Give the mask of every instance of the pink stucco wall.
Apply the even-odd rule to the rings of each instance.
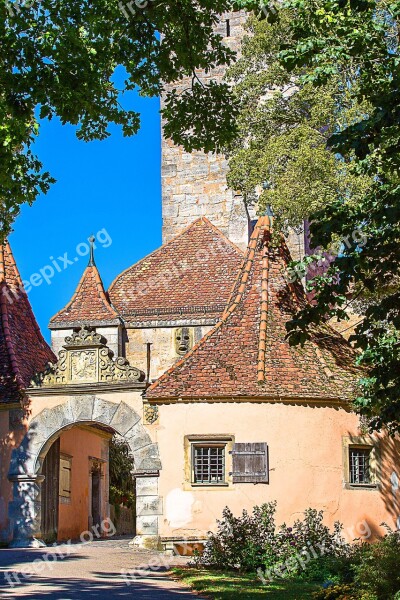
[[[8,507],[9,503],[12,499],[12,485],[8,480],[9,467],[12,450],[19,445],[26,432],[26,427],[22,421],[16,429],[10,430],[10,414],[8,410],[0,411],[0,542],[8,542],[10,534],[8,516]]]
[[[355,539],[358,524],[365,520],[373,533],[381,530],[380,525],[383,521],[394,527],[400,514],[400,491],[393,491],[390,478],[393,472],[398,471],[400,443],[388,440],[383,445],[381,436],[373,436],[381,455],[380,489],[345,489],[342,441],[344,437],[351,435],[359,436],[359,417],[340,408],[299,404],[242,402],[238,403],[215,403],[177,404],[160,406],[160,420],[155,432],[160,449],[163,465],[160,477],[160,494],[163,498],[164,515],[160,520],[160,532],[162,536],[203,535],[209,530],[215,529],[217,519],[226,505],[238,515],[244,508],[251,510],[254,505],[273,500],[277,500],[277,523],[292,522],[308,507],[325,510],[326,523],[332,526],[337,519],[344,524],[347,539]],[[209,434],[234,435],[236,442],[265,442],[269,444],[270,484],[234,484],[226,488],[194,487],[185,478],[184,435]],[[232,471],[229,455],[227,471]]]
[[[90,432],[87,428],[74,427],[62,433],[60,437],[60,452],[72,456],[71,487],[71,493],[70,504],[60,500],[59,513],[58,540],[78,539],[83,532],[90,530],[89,516],[90,512],[90,456],[104,460],[108,459],[108,449],[109,437]],[[108,517],[108,466],[104,464],[103,469],[104,473],[101,483],[101,501],[103,518]]]

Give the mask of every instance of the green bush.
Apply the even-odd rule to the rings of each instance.
[[[333,580],[336,574],[345,569],[343,559],[349,555],[348,546],[341,537],[341,526],[337,523],[332,533],[323,523],[323,513],[312,509],[305,510],[304,520],[297,520],[291,528],[284,524],[277,530],[275,523],[276,502],[272,502],[254,508],[251,515],[245,510],[240,517],[235,517],[227,507],[223,512],[223,518],[219,521],[216,534],[210,532],[203,555],[196,557],[195,566],[203,566],[219,569],[228,569],[253,572],[258,571],[260,578],[271,579],[300,577],[306,581],[317,581],[322,582],[328,579]]]
[[[358,588],[364,592],[368,593],[378,600],[392,600],[400,596],[399,592],[400,588],[400,531],[393,532],[388,529],[388,533],[378,542],[370,544],[364,544],[359,548],[357,560],[355,567],[355,582]]]
[[[353,585],[335,585],[313,593],[313,600],[360,600]]]
[[[264,566],[265,558],[273,555],[273,551],[275,531],[275,523],[274,519],[276,504],[272,502],[258,507],[254,507],[252,515],[244,510],[241,517],[235,517],[228,507],[224,508],[222,521],[217,521],[217,533],[209,533],[209,537],[203,554],[195,559],[196,566],[205,566],[220,569],[229,569],[243,571],[254,571]]]
[[[298,519],[291,528],[284,524],[277,529],[275,523],[276,503],[272,502],[254,508],[251,515],[245,510],[240,517],[235,517],[229,509],[225,508],[216,533],[210,533],[203,555],[195,557],[195,565],[224,570],[229,569],[244,572],[257,572],[260,579],[265,582],[282,578],[294,578],[309,582],[318,582],[324,584],[324,588],[313,597],[320,600],[400,600],[400,532],[389,531],[379,542],[356,545],[347,544],[342,537],[340,524],[336,523],[332,532],[323,524],[323,511],[307,509],[302,520]]]

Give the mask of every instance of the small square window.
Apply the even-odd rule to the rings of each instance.
[[[203,444],[194,444],[192,448],[193,474],[193,483],[199,485],[219,485],[225,483],[225,461],[226,445],[218,444],[207,445]]]
[[[372,448],[362,448],[350,447],[349,450],[350,484],[356,485],[365,484],[370,484],[371,482],[370,464],[371,460],[371,452]]]

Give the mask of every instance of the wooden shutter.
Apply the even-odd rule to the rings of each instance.
[[[269,472],[268,445],[265,443],[235,443],[232,452],[233,462],[233,483],[269,483]]]
[[[60,469],[59,492],[59,496],[66,498],[71,498],[71,471],[72,461],[70,457],[62,456],[60,458]]]

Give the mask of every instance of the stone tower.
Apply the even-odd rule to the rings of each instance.
[[[180,147],[175,146],[170,139],[162,138],[162,202],[163,224],[163,243],[167,242],[197,218],[205,216],[233,242],[245,249],[248,243],[249,225],[249,217],[241,195],[229,189],[226,180],[228,166],[224,156],[211,153],[195,152],[187,153]],[[223,14],[216,30],[223,36],[225,44],[236,51],[240,49],[240,44],[244,33],[245,13],[241,11]],[[202,79],[222,80],[226,70],[222,67],[212,70],[209,74],[199,73]],[[182,89],[190,84],[189,79],[181,84]]]
[[[228,163],[223,155],[195,151],[191,153],[185,152],[182,147],[175,146],[172,141],[162,137],[162,197],[163,243],[168,241],[199,217],[206,217],[216,226],[233,242],[245,251],[251,230],[250,222],[257,218],[254,211],[249,212],[240,193],[229,189],[227,182]],[[244,26],[247,16],[245,11],[223,13],[216,30],[222,35],[225,44],[239,53],[244,31]],[[306,252],[305,231],[296,232],[291,230],[286,239],[292,258],[296,260],[301,259]],[[199,77],[206,81],[212,79],[222,81],[226,68],[220,67],[206,74],[200,72]],[[173,87],[186,88],[190,83],[188,78],[178,86],[174,83]]]

